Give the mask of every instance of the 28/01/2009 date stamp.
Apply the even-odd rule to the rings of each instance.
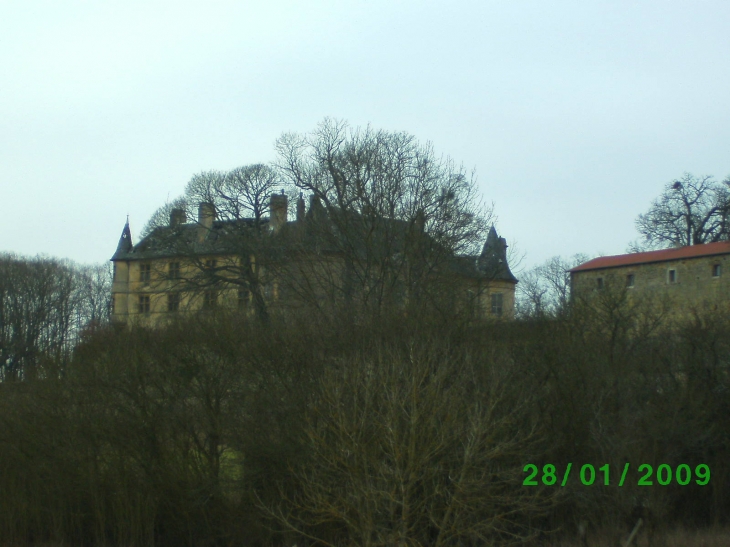
[[[674,469],[666,463],[658,466],[654,476],[654,468],[648,464],[640,464],[638,468],[637,486],[653,486],[655,477],[657,484],[664,486],[669,485],[673,480],[680,485],[687,485],[691,483],[694,477],[694,482],[702,487],[710,482],[710,470],[707,464],[698,464],[693,471],[688,464],[680,464]],[[596,469],[592,464],[584,464],[578,474],[582,484],[586,486],[593,485],[598,478],[598,483],[607,486],[611,484],[610,477],[610,466],[606,464]],[[558,481],[555,464],[545,464],[542,469],[541,483],[548,486],[556,485]],[[522,470],[529,475],[523,481],[523,486],[537,486],[539,483],[537,479],[539,472],[538,467],[534,464],[526,464]],[[631,464],[625,463],[617,486],[624,486]],[[572,463],[568,463],[559,486],[566,486],[572,467]]]

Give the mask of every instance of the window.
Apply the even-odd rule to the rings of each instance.
[[[278,300],[278,283],[274,281],[266,283],[263,287],[264,299],[272,301]]]
[[[668,283],[672,284],[677,282],[677,277],[676,270],[672,269],[671,269],[669,270],[668,271],[668,275],[667,280],[668,278]]]
[[[256,259],[253,254],[246,258],[244,257],[241,258],[241,267],[244,269],[250,269],[251,273],[256,271]]]
[[[206,259],[205,265],[206,269],[211,270],[215,269],[217,264],[217,263],[216,259],[208,259],[207,261]]]
[[[251,299],[251,292],[246,289],[238,289],[238,309],[244,309],[248,307]]]
[[[474,290],[466,290],[466,310],[470,317],[478,318],[480,315],[480,304],[479,299]]]
[[[151,264],[147,263],[141,263],[140,266],[140,282],[149,282],[151,277]]]
[[[633,288],[635,284],[635,275],[633,273],[626,275],[626,284],[627,288]]]
[[[179,310],[181,298],[179,293],[168,293],[167,298],[168,312],[175,312]]]
[[[214,309],[217,305],[217,291],[213,290],[207,290],[204,294],[203,305],[203,309]]]
[[[599,289],[600,290],[604,288],[604,281],[602,277],[598,277],[600,278],[597,278],[597,289]]]
[[[138,310],[140,314],[150,314],[150,296],[146,295],[139,295],[139,303]]]
[[[720,277],[721,275],[721,264],[714,264],[712,267],[712,276],[715,277]]]
[[[501,293],[491,294],[491,313],[496,316],[501,316],[503,311],[503,296]]]
[[[180,263],[178,262],[170,262],[169,265],[168,275],[169,279],[179,279],[180,277]]]

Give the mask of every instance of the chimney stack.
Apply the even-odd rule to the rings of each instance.
[[[425,225],[426,221],[425,216],[423,209],[418,209],[415,216],[414,223],[414,227],[417,233],[424,233],[425,229]]]
[[[274,233],[278,232],[282,226],[286,224],[287,220],[288,198],[282,191],[282,194],[272,194],[270,201],[270,218],[269,223]]]
[[[323,204],[322,206],[321,198],[317,195],[310,195],[310,202],[309,213],[310,218],[314,220],[318,220],[324,217],[325,211]]]
[[[296,219],[299,224],[305,220],[305,203],[301,192],[297,203]]]
[[[186,223],[187,220],[185,210],[178,208],[173,208],[170,214],[170,227],[175,227]]]
[[[208,232],[212,229],[216,214],[214,204],[207,202],[202,202],[199,204],[198,217],[198,241],[202,242],[205,238]]]

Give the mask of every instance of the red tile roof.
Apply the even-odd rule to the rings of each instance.
[[[647,252],[610,256],[598,257],[574,268],[569,271],[574,272],[609,268],[647,263],[671,261],[723,254],[730,254],[730,241],[681,247]]]

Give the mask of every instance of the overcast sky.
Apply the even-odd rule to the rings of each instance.
[[[197,172],[274,160],[274,140],[284,132],[308,132],[326,116],[380,129],[407,131],[477,174],[485,200],[494,202],[498,231],[526,255],[523,267],[537,264],[555,255],[622,253],[637,236],[633,223],[668,182],[687,172],[725,177],[730,174],[730,4],[727,0],[495,1],[280,1],[252,2],[1,0],[0,17],[0,251],[58,256],[82,262],[104,262],[112,256],[128,213],[134,241],[154,209],[181,194],[188,179]]]

